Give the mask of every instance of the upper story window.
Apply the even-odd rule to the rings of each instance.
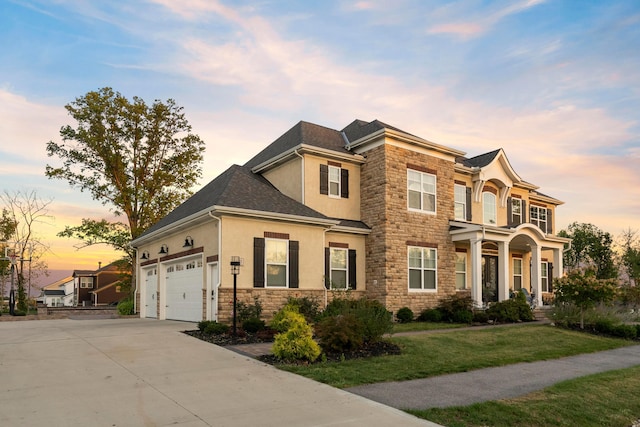
[[[341,164],[336,162],[328,162],[328,164],[320,164],[320,193],[331,197],[340,198],[349,198],[349,170],[341,167]]]
[[[467,215],[467,187],[459,184],[454,184],[454,207],[455,219],[464,221],[468,220]]]
[[[422,247],[416,247],[408,246],[408,264],[409,290],[437,290],[437,249]]]
[[[524,221],[523,217],[524,213],[523,204],[523,199],[513,197],[511,200],[511,224],[522,224]]]
[[[93,288],[93,277],[80,277],[80,287],[83,288]]]
[[[547,232],[547,211],[546,207],[541,207],[533,205],[530,208],[530,222],[533,224],[538,226],[542,231]]]
[[[497,225],[497,210],[496,195],[490,192],[485,191],[483,194],[483,222],[486,224]]]
[[[407,169],[408,203],[408,209],[431,213],[436,213],[436,175],[424,172]]]

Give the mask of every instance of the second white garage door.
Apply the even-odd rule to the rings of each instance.
[[[191,259],[172,263],[167,265],[166,270],[166,292],[165,290],[166,319],[197,322],[202,320],[203,298],[203,271],[201,259]]]

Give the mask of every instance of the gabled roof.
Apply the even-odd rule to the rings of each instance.
[[[244,165],[245,167],[252,168],[270,160],[281,154],[300,146],[305,145],[317,147],[337,152],[341,154],[350,154],[345,147],[345,140],[340,132],[326,127],[310,123],[304,121],[300,121],[294,126],[255,156]]]
[[[111,272],[115,271],[117,272],[121,270],[118,264],[118,260],[108,264],[96,270],[74,270],[72,274],[74,278],[75,277],[84,276],[94,276],[104,272]]]
[[[285,195],[279,191],[268,181],[260,175],[252,173],[248,166],[233,165],[228,169],[147,230],[138,238],[140,238],[193,215],[208,210],[213,210],[215,206],[298,216],[327,220],[326,216]]]
[[[496,157],[501,150],[502,149],[496,149],[496,150],[470,158],[460,157],[455,161],[459,162],[468,167],[477,167],[481,168],[486,166],[490,164]]]
[[[342,131],[350,142],[356,141],[366,136],[374,133],[382,129],[389,129],[409,135],[416,136],[380,121],[376,119],[376,120],[369,122],[357,119],[345,127]]]
[[[49,290],[56,289],[64,285],[69,282],[70,282],[74,281],[72,276],[67,276],[67,277],[57,280],[57,281],[43,287],[42,289],[45,290]]]

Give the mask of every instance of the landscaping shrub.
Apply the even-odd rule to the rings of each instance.
[[[280,359],[289,362],[301,360],[312,361],[316,360],[321,352],[320,348],[316,342],[312,339],[312,329],[303,316],[292,308],[281,310],[282,314],[277,323],[278,328],[273,329],[281,330],[287,325],[283,332],[278,333],[275,338],[272,350],[275,356]]]
[[[242,323],[242,327],[245,332],[254,334],[261,330],[263,330],[266,326],[265,322],[263,320],[253,317],[255,318],[250,318],[246,320]]]
[[[377,300],[371,300],[364,297],[357,299],[352,299],[345,297],[333,299],[319,316],[319,322],[325,318],[340,315],[353,314],[362,327],[363,342],[375,342],[380,340],[384,334],[392,331],[393,327],[393,314],[389,311]]]
[[[225,334],[229,332],[229,325],[228,325],[214,321],[209,321],[209,322],[205,327],[203,331],[205,334],[210,335],[220,335]]]
[[[334,316],[326,317],[316,324],[315,330],[316,336],[322,349],[327,353],[342,353],[360,348],[363,343],[363,324],[351,313],[347,313]]]
[[[396,315],[397,320],[401,323],[408,323],[412,321],[413,321],[414,315],[413,311],[408,307],[403,307],[398,310],[398,311]]]
[[[455,323],[468,324],[472,323],[473,319],[473,313],[472,311],[462,310],[457,310],[459,311],[455,311],[452,315],[452,322]]]
[[[633,339],[637,338],[637,330],[635,325],[620,324],[615,326],[612,332],[612,335],[618,337],[625,339]]]
[[[473,312],[473,322],[478,323],[488,323],[489,319],[489,317],[487,313],[483,310],[477,310]]]
[[[296,306],[298,308],[298,312],[304,316],[308,323],[314,323],[317,319],[320,312],[320,304],[317,298],[304,296],[306,297],[289,297],[287,304],[288,305]]]
[[[422,311],[418,318],[418,321],[431,322],[441,322],[442,320],[442,314],[440,310],[438,309],[433,308],[429,308]]]
[[[236,301],[236,319],[239,324],[243,324],[243,322],[249,319],[254,318],[260,319],[263,309],[263,308],[258,296],[254,296],[253,299],[254,300],[253,304],[249,304],[241,301]]]
[[[208,320],[203,320],[199,322],[198,323],[198,330],[201,332],[203,332],[208,324],[212,322]]]
[[[472,319],[473,313],[472,309],[473,303],[471,296],[466,294],[461,295],[459,294],[455,294],[443,300],[438,307],[439,311],[441,312],[443,321],[456,322],[455,319]],[[464,321],[461,323],[470,323],[472,320]],[[461,314],[468,311],[469,315]]]
[[[129,299],[125,299],[125,300],[120,301],[117,306],[117,310],[120,316],[121,315],[133,315],[134,313],[134,304],[133,300]]]
[[[516,292],[513,298],[506,300],[494,303],[486,310],[487,316],[492,320],[502,323],[513,323],[521,321],[533,321],[534,319],[533,314],[524,294],[520,292]]]
[[[300,314],[298,306],[294,303],[286,303],[279,311],[275,313],[270,323],[270,327],[276,331],[281,333],[286,331],[292,326],[291,323],[293,318],[289,313]]]

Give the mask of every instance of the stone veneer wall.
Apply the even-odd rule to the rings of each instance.
[[[258,297],[263,309],[261,318],[267,322],[272,319],[273,315],[287,303],[289,297],[304,298],[302,297],[314,298],[318,301],[320,311],[324,308],[328,302],[332,302],[333,298],[345,295],[343,291],[306,290],[294,289],[285,290],[281,289],[273,289],[256,288],[252,289],[238,289],[236,294],[238,302],[243,302],[250,305],[254,304],[254,297]],[[233,288],[220,288],[219,291],[218,321],[222,323],[231,323],[233,318]],[[349,292],[349,297],[356,299],[364,295],[364,291],[355,290]]]
[[[367,152],[367,162],[362,166],[361,204],[362,220],[373,229],[366,241],[366,253],[367,295],[378,300],[395,313],[400,308],[406,306],[412,309],[416,314],[428,307],[436,306],[441,299],[455,293],[455,247],[449,236],[449,221],[454,215],[454,162],[388,145],[382,145]],[[437,171],[437,215],[409,211],[407,207],[407,163]],[[417,291],[408,292],[408,271],[407,246],[423,244],[437,245],[437,292]]]

